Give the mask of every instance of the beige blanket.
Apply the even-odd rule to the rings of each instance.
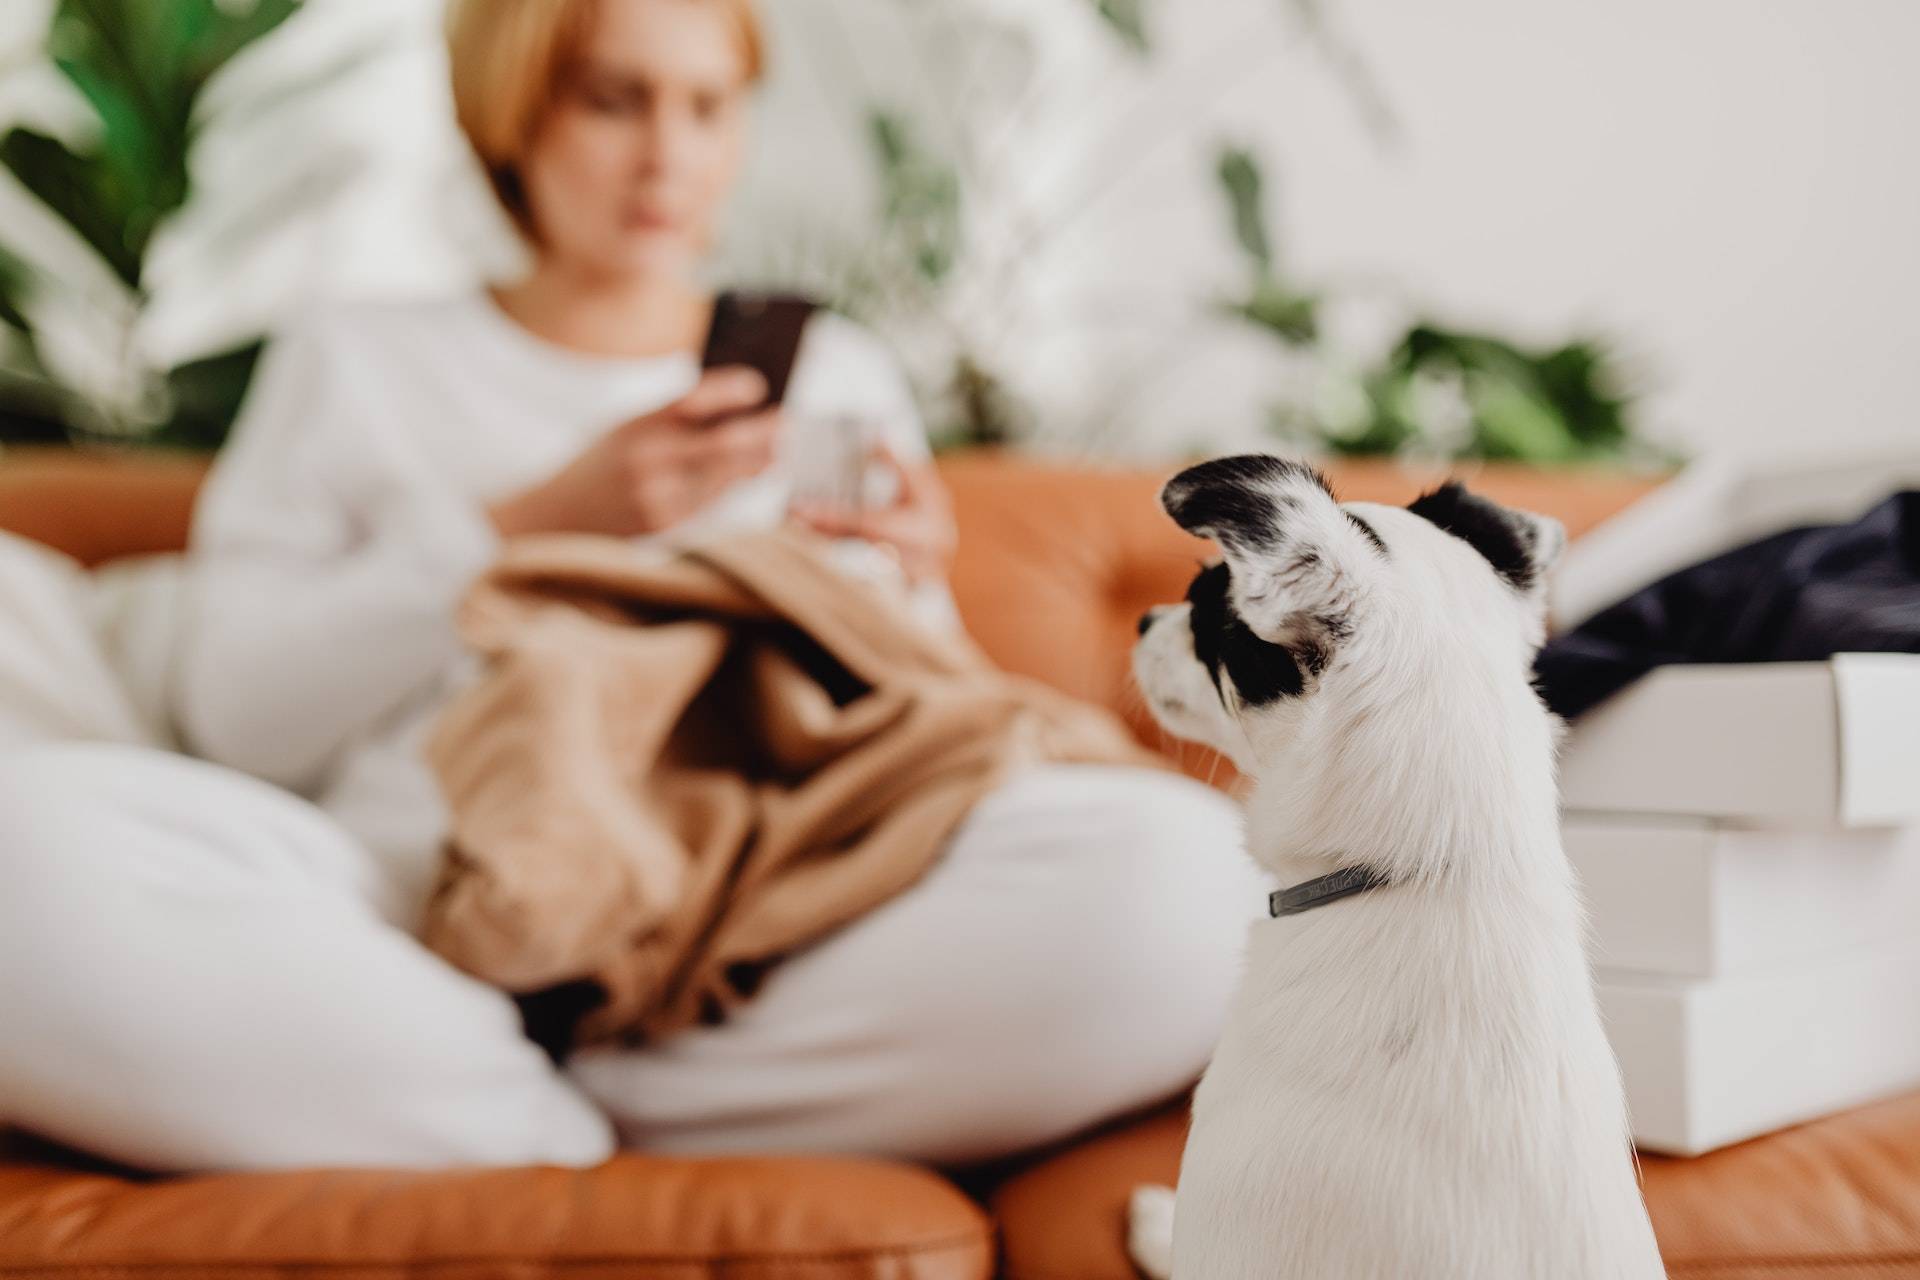
[[[1117,719],[1038,684],[999,673],[963,637],[934,633],[911,620],[893,597],[834,572],[801,534],[740,536],[665,560],[611,539],[554,536],[515,543],[462,605],[460,632],[484,660],[484,675],[442,714],[427,752],[453,811],[449,858],[428,915],[427,943],[459,967],[509,991],[528,992],[583,978],[599,982],[608,998],[580,1027],[582,1042],[625,1036],[657,1037],[696,1022],[717,1020],[750,993],[767,966],[890,899],[924,875],[965,813],[1012,768],[1034,760],[1153,763]]]

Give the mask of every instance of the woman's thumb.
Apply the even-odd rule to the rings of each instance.
[[[708,420],[729,417],[761,407],[767,399],[768,383],[758,371],[746,366],[730,366],[707,371],[696,386],[675,404],[674,409],[679,416],[699,420]]]

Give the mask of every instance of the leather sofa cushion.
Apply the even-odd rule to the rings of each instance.
[[[1187,1129],[1185,1103],[1110,1128],[1009,1178],[990,1195],[988,1205],[1001,1227],[1001,1277],[1005,1280],[1140,1280],[1126,1250],[1128,1200],[1134,1188],[1144,1184],[1174,1185]]]
[[[1644,1192],[1672,1280],[1874,1280],[1920,1276],[1920,1094],[1913,1094],[1808,1124],[1691,1160],[1643,1157]],[[1171,1183],[1176,1177],[1185,1128],[1183,1110],[1172,1109],[1123,1125],[1044,1161],[1001,1184],[989,1202],[1002,1231],[1003,1280],[1138,1280],[1125,1251],[1126,1201],[1133,1187],[1145,1182]]]
[[[10,1280],[251,1280],[322,1276],[332,1280],[471,1280],[475,1277],[595,1277],[656,1280],[986,1280],[993,1268],[992,1229],[980,1209],[943,1179],[925,1170],[882,1162],[818,1159],[673,1160],[624,1155],[595,1170],[523,1169],[453,1173],[313,1172],[151,1179],[48,1163],[0,1163],[0,1276]]]
[[[1833,1116],[1693,1159],[1643,1157],[1644,1189],[1655,1228],[1674,1280],[1880,1280],[1920,1276],[1920,1092]]]
[[[0,454],[0,530],[45,543],[91,566],[116,558],[177,551],[185,545],[194,503],[208,463],[200,455],[131,454],[55,449],[11,449]]]

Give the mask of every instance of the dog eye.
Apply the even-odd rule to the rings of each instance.
[[[1371,524],[1353,512],[1343,509],[1343,513],[1346,517],[1373,545],[1378,552],[1384,556],[1389,553],[1387,547],[1383,540]]]

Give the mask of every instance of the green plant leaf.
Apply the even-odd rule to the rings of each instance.
[[[123,84],[136,87],[149,123],[178,137],[184,132],[195,100],[212,76],[241,51],[285,22],[299,7],[299,0],[62,0],[55,12],[54,30],[56,49],[86,48],[91,59]]]
[[[85,154],[97,171],[96,199],[103,205],[100,212],[121,227],[121,237],[131,255],[141,259],[160,221],[184,204],[188,189],[184,143],[167,133],[167,123],[150,120],[125,87],[101,76],[98,67],[83,61],[62,61],[61,67],[94,105],[103,125],[97,144]]]
[[[0,322],[24,335],[30,335],[32,327],[22,309],[28,286],[28,273],[24,264],[4,249],[0,247]]]
[[[264,345],[256,341],[229,351],[178,366],[166,376],[174,410],[166,423],[148,439],[150,443],[172,447],[207,451],[218,449],[225,441],[237,416]]]
[[[100,127],[97,135],[78,151],[98,171],[93,191],[101,219],[119,227],[119,240],[134,258],[141,258],[159,222],[185,202],[188,184],[184,130],[192,96],[179,88],[172,73],[173,19],[195,0],[61,0],[49,29],[48,48],[54,63],[94,108]]]
[[[38,199],[73,228],[94,249],[129,287],[138,288],[141,274],[141,259],[129,244],[126,226],[121,220],[123,202],[115,197],[110,178],[98,163],[74,154],[61,142],[37,131],[17,127],[0,139],[0,162]]]
[[[943,448],[997,448],[1012,444],[1024,434],[1023,416],[1016,401],[997,377],[966,352],[957,359],[951,392],[959,414],[941,434]]]
[[[230,20],[217,0],[173,0],[169,43],[173,59],[172,74],[184,80],[191,52],[203,44],[221,24]]]
[[[1632,445],[1631,396],[1622,389],[1616,361],[1603,345],[1590,340],[1571,343],[1538,359],[1534,370],[1541,391],[1559,406],[1575,439],[1586,449],[1621,452]]]
[[[1547,350],[1533,349],[1485,332],[1456,331],[1428,322],[1412,327],[1382,365],[1383,386],[1396,379],[1409,383],[1421,371],[1446,371],[1462,377],[1473,418],[1465,456],[1545,464],[1592,460],[1625,460],[1642,451],[1632,424],[1631,397],[1619,389],[1620,380],[1609,353],[1597,342],[1582,341]]]
[[[883,173],[893,173],[907,162],[911,149],[910,130],[904,118],[887,110],[875,108],[869,114],[869,130]]]
[[[94,149],[115,158],[151,164],[161,143],[155,138],[150,110],[140,94],[140,87],[126,82],[84,48],[55,51],[54,63],[94,109],[101,126],[100,138]]]
[[[196,104],[207,83],[236,56],[299,12],[301,0],[58,0],[48,29],[46,54],[92,107],[100,127],[83,141],[68,143],[29,128],[15,128],[0,138],[0,164],[101,257],[115,274],[139,297],[144,257],[156,229],[187,202],[190,192],[189,152],[195,136]],[[86,418],[86,401],[51,381],[37,359],[22,300],[27,276],[11,259],[0,258],[0,328],[20,331],[9,370],[0,370],[0,438],[43,439],[73,433],[71,422]],[[166,376],[172,416],[147,442],[211,448],[225,438],[240,404],[261,347],[256,343],[182,366]],[[337,180],[337,175],[298,188],[310,196]],[[284,209],[285,199],[270,203],[272,213]]]
[[[1152,50],[1147,26],[1146,9],[1147,0],[1096,0],[1097,13],[1123,42],[1138,54],[1144,55]]]
[[[44,417],[44,403],[54,403],[46,391],[47,374],[41,360],[32,323],[24,308],[31,288],[30,273],[26,265],[0,247],[0,406],[29,404],[35,416]]]
[[[1247,260],[1254,281],[1245,300],[1230,304],[1229,311],[1295,346],[1307,346],[1318,339],[1319,296],[1289,286],[1278,277],[1276,255],[1266,228],[1265,182],[1258,159],[1249,149],[1229,146],[1220,150],[1215,171],[1227,201],[1236,243]]]
[[[130,285],[139,285],[138,263],[160,224],[187,202],[190,192],[187,162],[195,104],[208,79],[240,51],[284,22],[298,9],[297,0],[259,0],[239,10],[217,0],[61,0],[49,29],[49,50],[56,65],[91,104],[100,122],[99,136],[79,156],[94,169],[88,188],[93,210],[83,219],[69,206],[55,206],[112,264]],[[106,223],[118,228],[111,253],[100,240]]]
[[[1476,456],[1496,460],[1541,463],[1562,463],[1575,459],[1580,452],[1557,405],[1536,394],[1521,382],[1490,374],[1481,374],[1468,381],[1468,397],[1474,411],[1472,450]]]
[[[48,31],[48,55],[100,112],[108,146],[146,143],[152,150],[142,156],[148,163],[168,160],[157,152],[171,134],[176,137],[190,103],[178,90],[173,70],[176,21],[182,0],[60,0]],[[136,128],[128,130],[128,115]]]
[[[919,276],[929,285],[942,284],[957,262],[963,247],[961,184],[957,170],[921,144],[907,118],[883,108],[869,112],[869,130],[881,182],[884,218],[891,231],[905,247]]]
[[[1249,149],[1229,146],[1221,151],[1217,165],[1218,179],[1228,201],[1236,242],[1254,267],[1256,278],[1264,281],[1272,276],[1275,263],[1271,242],[1267,234],[1263,176],[1257,159]]]
[[[1319,299],[1316,295],[1293,292],[1278,282],[1267,279],[1258,285],[1247,300],[1229,305],[1229,310],[1257,326],[1271,332],[1290,345],[1303,346],[1313,343],[1318,337],[1318,317]]]

